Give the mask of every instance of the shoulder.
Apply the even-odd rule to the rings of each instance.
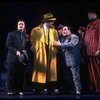
[[[53,27],[51,27],[51,30],[55,32],[53,33],[57,33],[57,30]]]
[[[36,27],[32,28],[32,31],[39,29],[37,28],[39,27]]]
[[[32,30],[38,30],[44,27],[40,24],[40,25],[32,28]]]
[[[74,38],[79,38],[77,35],[73,34],[71,34],[71,37]]]
[[[100,24],[100,19],[98,19],[98,23]]]
[[[57,33],[57,30],[55,28],[54,31],[55,32]]]
[[[36,27],[34,27],[33,30],[37,30],[41,28],[38,26]]]
[[[97,19],[98,22],[100,22],[100,19]]]
[[[74,41],[79,41],[79,37],[77,35],[73,34],[71,34],[71,40]]]
[[[8,32],[8,35],[12,35],[18,33],[18,31],[16,30],[14,31]]]
[[[100,19],[96,19],[94,22],[94,24],[100,23]]]

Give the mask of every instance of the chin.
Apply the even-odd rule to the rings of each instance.
[[[23,32],[23,29],[20,29],[18,30]]]
[[[66,36],[66,34],[63,34],[63,36]]]

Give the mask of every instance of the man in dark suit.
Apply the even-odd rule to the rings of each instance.
[[[17,30],[12,32],[9,32],[7,37],[6,46],[8,48],[7,63],[7,78],[6,87],[7,95],[13,95],[15,93],[19,93],[17,94],[23,95],[23,92],[22,92],[24,88],[25,78],[25,72],[26,66],[28,62],[27,60],[28,60],[27,52],[26,52],[27,50],[28,40],[25,30],[25,22],[22,20],[21,20],[17,22]]]

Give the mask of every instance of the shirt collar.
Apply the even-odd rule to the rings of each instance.
[[[43,25],[44,29],[46,29],[48,27],[45,25]]]

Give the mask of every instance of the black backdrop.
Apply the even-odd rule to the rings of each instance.
[[[40,24],[44,14],[48,12],[52,12],[57,19],[56,24],[55,22],[56,27],[59,23],[61,23],[65,25],[69,25],[74,33],[75,33],[78,27],[81,26],[86,26],[88,22],[87,13],[90,9],[96,10],[99,16],[100,12],[100,2],[98,1],[74,1],[76,0],[70,1],[36,1],[30,1],[26,0],[28,1],[0,1],[0,67],[4,65],[6,59],[7,49],[5,46],[7,35],[9,31],[12,31],[16,29],[16,24],[17,20],[21,18],[25,20],[26,21],[26,25],[27,33],[31,34],[30,33],[31,29],[35,26],[39,25]]]

